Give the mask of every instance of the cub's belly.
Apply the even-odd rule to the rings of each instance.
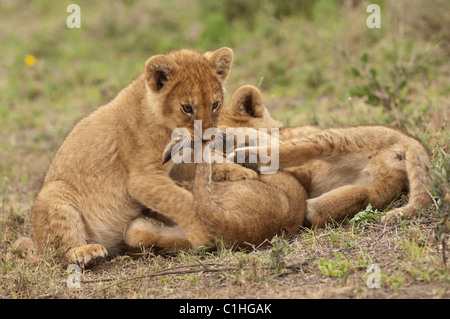
[[[114,255],[118,253],[124,240],[123,235],[129,223],[135,218],[141,214],[143,206],[137,202],[127,197],[123,197],[121,198],[113,198],[116,200],[106,201],[108,200],[102,201],[103,200],[92,201],[90,207],[86,207],[82,210],[82,214],[88,243],[98,243],[103,245],[108,251],[109,255]]]
[[[310,198],[314,198],[339,187],[360,183],[367,185],[371,183],[372,176],[365,173],[371,158],[363,154],[348,154],[326,160],[320,160],[312,161],[307,164],[311,175],[311,183],[309,189],[309,194]]]

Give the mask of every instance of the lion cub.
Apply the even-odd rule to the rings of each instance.
[[[194,181],[184,181],[187,189],[191,190],[194,196],[194,202],[197,213],[209,232],[227,246],[235,246],[244,247],[248,245],[259,245],[277,235],[283,234],[288,236],[300,229],[304,222],[307,193],[303,186],[291,173],[281,170],[276,173],[258,176],[255,172],[233,163],[217,163],[209,164],[204,162],[196,165]],[[143,218],[137,218],[131,222],[125,234],[126,243],[132,247],[143,247],[154,246],[165,248],[186,248],[187,244],[185,236],[177,225],[158,225]],[[223,116],[244,109],[246,101],[237,97],[241,92],[237,91],[233,96],[231,105],[224,109],[219,119],[220,124]],[[225,175],[222,181],[213,180],[212,167],[216,167],[216,171],[220,172],[222,167]],[[168,146],[163,157],[163,161],[170,160],[171,149],[178,143],[173,140]]]
[[[260,245],[277,235],[290,236],[303,226],[305,218],[307,193],[303,186],[291,173],[281,170],[274,174],[261,175],[259,179],[244,179],[240,181],[227,181],[217,182],[211,181],[211,168],[207,163],[197,164],[193,193],[196,209],[200,218],[207,227],[208,231],[216,237],[222,240],[225,245],[235,245],[239,246],[252,245]]]
[[[261,175],[261,179],[244,179],[237,181],[226,180],[218,182],[212,180],[211,164],[199,162],[196,166],[194,184],[186,184],[187,189],[193,192],[196,210],[198,215],[212,236],[228,247],[246,247],[250,245],[261,245],[277,235],[291,235],[300,229],[304,222],[305,216],[307,193],[303,186],[291,173],[283,171],[268,175]],[[137,218],[131,222],[124,235],[127,245],[134,248],[149,247],[153,246],[170,249],[189,248],[189,243],[178,225],[172,223],[163,225],[141,218]]]
[[[224,112],[219,123],[226,126],[269,127],[280,127],[279,137],[281,144],[263,149],[255,147],[244,148],[247,160],[250,152],[257,154],[267,154],[273,151],[279,151],[279,169],[287,169],[302,182],[309,194],[306,219],[314,227],[324,226],[326,222],[352,216],[371,203],[374,208],[381,209],[387,205],[404,190],[409,188],[409,202],[403,207],[388,211],[382,221],[394,222],[400,217],[411,218],[417,215],[417,210],[428,206],[431,200],[423,184],[428,184],[424,167],[431,167],[430,156],[421,142],[399,130],[379,125],[351,127],[322,130],[311,126],[288,128],[282,128],[281,124],[270,117],[262,102],[261,92],[253,86],[243,86],[233,96],[245,101],[242,108],[233,113]]]
[[[47,172],[42,188],[38,194],[32,209],[32,225],[34,240],[39,252],[42,253],[49,238],[58,246],[64,249],[69,262],[85,265],[96,258],[119,253],[124,243],[124,233],[129,222],[138,216],[145,207],[155,210],[177,223],[190,245],[194,247],[211,242],[211,236],[196,214],[192,193],[176,185],[169,176],[172,164],[161,164],[161,157],[174,129],[180,127],[186,128],[194,135],[194,120],[202,120],[203,129],[215,126],[224,98],[224,83],[228,76],[232,64],[233,52],[227,47],[203,54],[189,49],[176,50],[163,55],[152,56],[145,64],[144,72],[125,88],[110,102],[102,106],[79,122],[69,134],[55,155]]]

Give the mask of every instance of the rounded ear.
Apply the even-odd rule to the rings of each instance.
[[[164,164],[168,162],[168,161],[172,159],[172,155],[177,154],[183,149],[191,148],[192,149],[193,147],[191,143],[192,143],[190,137],[188,137],[184,136],[184,137],[181,136],[176,139],[170,141],[166,146],[163,152],[162,159],[162,164]]]
[[[177,138],[179,139],[172,140],[167,144],[163,152],[162,159],[162,164],[164,164],[168,162],[172,158],[172,154],[176,154],[177,153],[181,150],[180,143],[182,140],[181,138]]]
[[[146,82],[149,88],[154,92],[158,92],[166,86],[170,81],[171,76],[176,72],[177,66],[176,62],[171,58],[165,55],[157,55],[148,59],[145,65],[144,71],[145,75]]]
[[[265,106],[264,108],[262,95],[259,89],[251,85],[244,85],[236,90],[233,95],[231,101],[230,108],[238,112],[243,115],[259,118],[263,117]]]
[[[178,142],[173,140],[167,144],[163,152],[162,159],[162,164],[164,164],[171,160],[172,156],[172,150],[176,144]]]
[[[233,50],[227,47],[223,47],[214,51],[209,51],[203,54],[211,63],[212,68],[215,72],[221,81],[224,82],[228,77],[229,73],[231,69],[233,58]]]

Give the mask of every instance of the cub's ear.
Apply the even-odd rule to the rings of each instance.
[[[165,55],[157,55],[148,59],[145,65],[144,71],[145,75],[146,82],[149,88],[154,92],[158,92],[166,86],[170,81],[171,76],[175,73],[178,67],[175,61],[171,58]]]
[[[231,102],[229,107],[234,111],[242,115],[259,118],[263,117],[265,107],[264,107],[262,95],[259,89],[251,85],[244,85],[236,90],[232,96]]]
[[[166,146],[163,152],[162,159],[162,164],[164,164],[171,160],[173,155],[178,154],[179,154],[182,149],[184,153],[187,149],[191,149],[191,152],[193,147],[191,140],[189,136],[185,136],[183,137],[181,136],[176,139],[170,141]]]
[[[211,66],[216,73],[220,80],[223,82],[227,79],[232,65],[233,57],[233,50],[227,47],[223,47],[214,51],[209,51],[203,54],[205,57],[210,60]]]
[[[173,145],[167,145],[163,152],[162,159],[162,164],[166,164],[170,159],[171,161],[172,155],[172,151]]]

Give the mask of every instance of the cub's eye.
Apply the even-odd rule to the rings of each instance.
[[[219,108],[220,104],[220,102],[218,101],[216,102],[214,102],[211,107],[211,111],[214,112]]]
[[[188,105],[181,105],[182,110],[185,114],[190,115],[192,115],[194,113],[193,110],[192,106]]]

